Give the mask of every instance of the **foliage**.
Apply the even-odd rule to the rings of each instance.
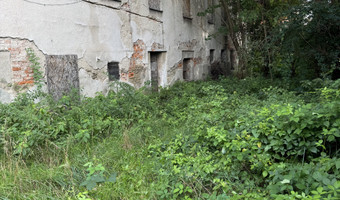
[[[71,96],[64,96],[59,102],[55,102],[46,97],[37,102],[28,95],[23,95],[11,104],[0,104],[0,168],[3,173],[0,178],[0,199],[252,199],[336,199],[339,193],[339,180],[340,160],[339,156],[340,118],[340,81],[320,80],[299,82],[299,88],[281,80],[273,81],[258,78],[241,80],[223,79],[216,81],[177,83],[170,88],[164,88],[158,93],[150,93],[147,89],[135,90],[122,83],[118,92],[111,91],[107,96],[99,95],[94,98],[75,98]]]
[[[334,2],[330,3],[326,1],[309,1],[291,8],[285,15],[287,16],[285,21],[280,27],[282,38],[282,51],[283,55],[287,55],[287,58],[291,57],[290,61],[292,73],[305,78],[322,77],[330,77],[334,70],[339,70],[340,40],[339,32],[340,24],[340,6],[338,2]]]
[[[339,78],[339,71],[340,39],[338,34],[340,26],[340,5],[338,1],[311,1],[301,0],[276,1],[230,0],[219,0],[198,12],[198,16],[209,18],[209,16],[218,13],[218,8],[220,8],[222,19],[221,27],[216,28],[214,33],[210,33],[208,39],[222,35],[228,37],[228,48],[235,49],[239,60],[238,65],[236,69],[239,76],[244,77],[243,71],[246,71],[248,75],[253,76],[264,75],[272,78],[288,78],[313,79],[319,77],[336,79]]]
[[[43,85],[43,72],[41,71],[41,67],[39,62],[39,58],[35,55],[34,50],[30,48],[27,48],[26,51],[28,55],[28,58],[31,64],[30,67],[33,71],[33,75],[34,83],[37,87],[40,91]]]
[[[168,142],[160,141],[156,144],[150,146],[151,156],[159,158],[159,173],[168,181],[160,187],[159,192],[165,199],[187,198],[193,196],[204,198],[204,194],[214,190],[220,194],[233,195],[231,194],[254,195],[258,188],[267,188],[263,193],[258,193],[256,198],[263,198],[269,194],[283,193],[288,194],[292,191],[303,192],[308,195],[312,190],[336,183],[339,170],[335,163],[339,163],[337,146],[339,139],[339,88],[335,89],[325,88],[316,92],[321,97],[313,103],[305,103],[291,93],[282,89],[274,87],[260,89],[258,93],[246,96],[240,91],[231,94],[219,85],[208,85],[200,88],[198,94],[203,95],[198,102],[195,98],[189,102],[185,127],[191,127],[177,134],[175,138]],[[243,101],[238,101],[241,95]],[[178,186],[182,186],[179,191]],[[333,95],[324,95],[329,93]]]
[[[88,172],[86,180],[79,185],[82,186],[86,186],[87,190],[91,190],[95,188],[97,185],[98,184],[106,182],[109,182],[114,183],[116,180],[117,173],[112,173],[107,180],[105,179],[104,172],[106,171],[104,166],[101,164],[99,164],[95,166],[94,165],[92,162],[88,162],[83,166],[88,167],[87,170]]]

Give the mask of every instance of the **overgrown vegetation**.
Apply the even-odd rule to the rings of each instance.
[[[221,8],[222,12],[222,25],[212,36],[221,35],[230,37],[229,46],[233,46],[237,53],[239,61],[236,74],[240,77],[262,75],[273,78],[283,78],[287,79],[294,78],[306,79],[323,78],[331,78],[334,80],[339,78],[340,67],[339,63],[340,55],[340,5],[338,0],[330,0],[326,1],[314,0],[295,0],[277,1],[261,0],[257,1],[251,0],[224,0],[214,1],[208,0],[210,6],[205,10],[198,13],[199,16],[210,17],[208,16],[215,13],[216,8]],[[225,73],[229,70],[220,70]]]
[[[39,103],[33,101],[38,97],[28,94],[23,94],[12,104],[0,104],[0,171],[0,199],[209,199],[338,199],[340,191],[339,173],[340,167],[339,148],[340,126],[340,81],[317,80],[300,82],[299,87],[281,81],[273,82],[263,79],[246,79],[242,80],[223,79],[216,81],[179,83],[153,94],[146,88],[137,91],[122,83],[120,92],[110,92],[107,96],[99,95],[94,98],[77,98],[64,96],[58,103],[47,97],[41,98]]]

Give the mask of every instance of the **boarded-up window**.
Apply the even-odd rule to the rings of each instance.
[[[159,77],[158,71],[159,65],[159,58],[161,53],[156,52],[152,52],[150,53],[151,67],[151,86],[153,91],[158,91]]]
[[[119,67],[119,63],[117,62],[109,62],[108,65],[108,71],[109,79],[110,81],[119,80],[120,78]]]
[[[161,11],[161,5],[159,4],[161,4],[160,0],[149,0],[149,8],[152,10]]]
[[[79,92],[79,81],[78,70],[77,55],[46,55],[46,66],[47,84],[49,92],[55,100],[59,100],[63,95],[68,95],[73,90]]]
[[[190,4],[190,0],[183,0],[183,17],[187,18],[191,18],[191,9],[190,11],[191,7]]]

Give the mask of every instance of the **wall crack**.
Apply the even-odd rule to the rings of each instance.
[[[82,0],[83,2],[99,6],[105,7],[111,9],[122,11],[124,11],[130,14],[131,14],[141,17],[149,19],[155,21],[159,23],[163,23],[163,21],[159,20],[149,16],[142,15],[138,13],[133,12],[128,10],[121,9],[119,6],[119,8],[108,5],[102,4],[97,2],[93,2],[88,0]]]

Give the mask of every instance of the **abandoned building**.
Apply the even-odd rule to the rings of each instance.
[[[216,9],[214,13],[204,17],[200,17],[196,14],[205,10],[214,0],[87,0],[0,0],[0,102],[11,102],[19,91],[35,90],[33,74],[26,50],[30,48],[38,58],[44,77],[44,90],[51,92],[56,88],[62,91],[71,87],[79,88],[82,94],[86,96],[95,96],[97,92],[106,93],[114,81],[124,82],[138,88],[148,82],[157,87],[165,87],[181,80],[196,80],[203,79],[209,75],[211,63],[218,62],[230,52],[225,50],[224,37],[217,37],[210,40],[205,39],[210,35],[214,33],[221,24],[221,9]]]

